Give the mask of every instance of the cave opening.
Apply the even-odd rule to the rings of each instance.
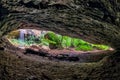
[[[114,49],[109,46],[102,44],[104,45],[98,44],[93,44],[85,41],[81,39],[69,37],[70,36],[63,36],[58,34],[51,31],[40,30],[34,29],[20,29],[13,31],[6,35],[6,38],[10,44],[20,50],[17,51],[21,51],[24,55],[33,54],[31,55],[36,55],[44,57],[47,57],[48,60],[52,60],[67,61],[84,62],[97,62],[104,58],[106,56],[112,53],[113,53]]]

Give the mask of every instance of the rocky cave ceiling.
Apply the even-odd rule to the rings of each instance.
[[[119,16],[119,8],[118,6],[112,7],[116,4],[119,5],[119,3],[115,3],[107,2],[107,0],[103,1],[96,1],[98,0],[93,1],[87,0],[89,1],[65,0],[61,1],[61,0],[56,1],[52,0],[48,1],[49,0],[37,1],[38,0],[34,1],[30,0],[31,1],[23,0],[10,1],[8,0],[2,0],[1,3],[1,19],[0,34],[1,36],[6,34],[13,30],[19,29],[22,28],[34,28],[44,30],[48,30],[53,31],[60,34],[75,37],[81,38],[87,41],[94,43],[103,43],[111,46],[117,49],[119,49],[120,44],[118,42],[120,41],[120,37]],[[93,4],[97,4],[100,6],[99,7],[95,5],[93,6],[92,7]],[[39,6],[39,8],[36,8],[36,6]]]
[[[119,6],[120,4],[114,1],[112,2],[110,1],[109,3],[107,0],[103,1],[94,0],[94,1],[89,0],[85,1],[79,0],[81,1],[73,0],[48,0],[41,0],[43,1],[35,0],[28,0],[30,1],[24,0],[18,0],[12,1],[6,0],[2,0],[0,4],[1,10],[1,15],[0,21],[1,19],[0,27],[0,31],[1,41],[2,45],[6,46],[7,44],[5,43],[4,45],[5,40],[4,36],[11,32],[12,31],[20,29],[30,29],[45,30],[52,31],[59,34],[63,35],[72,36],[70,37],[80,38],[91,43],[101,44],[105,44],[110,46],[116,49],[117,50],[119,50],[120,46],[120,42],[119,44],[120,38],[120,27],[119,22],[120,15],[119,17],[120,12],[120,8]]]

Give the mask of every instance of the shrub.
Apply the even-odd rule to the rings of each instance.
[[[80,45],[74,49],[78,50],[89,51],[93,50],[93,47],[90,45]]]
[[[93,44],[93,46],[101,50],[107,50],[111,47],[105,45],[101,45]]]
[[[67,36],[63,36],[62,43],[61,43],[63,48],[67,48],[71,47],[71,44],[72,38],[71,38]]]

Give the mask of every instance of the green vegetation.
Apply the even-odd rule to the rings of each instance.
[[[78,45],[80,46],[76,47],[76,50],[81,50],[86,51],[90,51],[94,49],[91,45]]]
[[[63,48],[67,48],[71,47],[72,43],[71,45],[72,41],[72,38],[71,38],[67,36],[63,36],[62,42],[61,43]]]
[[[73,38],[66,36],[62,36],[57,34],[53,32],[47,32],[47,33],[37,36],[37,37],[32,35],[30,36],[25,37],[25,39],[26,40],[22,41],[18,39],[11,39],[11,42],[14,44],[18,45],[21,44],[19,45],[29,46],[33,44],[40,45],[50,46],[48,47],[53,46],[52,48],[54,47],[58,49],[71,48],[75,48],[75,50],[90,51],[96,49],[103,50],[107,50],[111,47],[104,45],[92,44],[85,41],[77,38]]]
[[[90,51],[94,49],[107,50],[111,47],[104,45],[92,44],[80,39],[68,37],[69,36],[61,36],[52,32],[50,32],[45,35],[47,35],[47,39],[54,42],[54,45],[58,47],[56,48],[75,48],[77,50]]]
[[[94,47],[96,47],[101,50],[107,50],[111,47],[105,45],[93,44],[91,45]]]
[[[18,39],[10,39],[11,43],[17,46],[21,45],[22,46],[29,46],[29,44]]]

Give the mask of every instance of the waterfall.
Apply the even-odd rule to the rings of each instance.
[[[25,31],[21,29],[20,32],[20,38],[18,38],[22,41],[24,41],[24,33]]]
[[[24,48],[25,44],[24,46],[25,37],[24,34],[25,36],[25,30],[21,29],[20,30],[19,38],[20,42],[19,40],[19,46],[20,48]]]

